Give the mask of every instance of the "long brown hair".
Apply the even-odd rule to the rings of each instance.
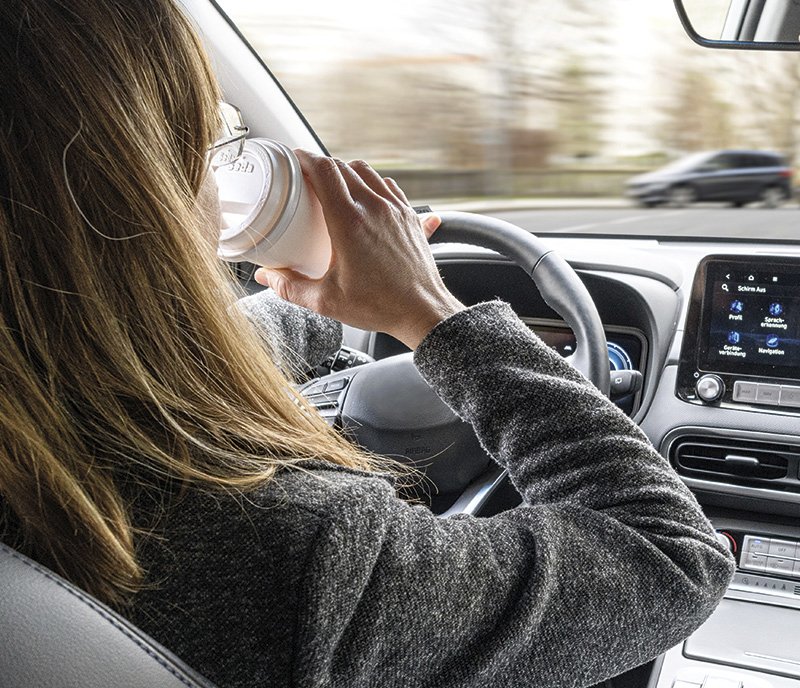
[[[208,489],[249,489],[270,480],[279,469],[313,458],[369,470],[374,463],[337,436],[296,396],[272,363],[249,326],[236,312],[228,275],[209,250],[195,202],[205,174],[205,152],[218,129],[218,91],[211,69],[190,23],[170,0],[4,0],[0,4],[0,277],[0,496],[4,505],[6,530],[15,523],[15,545],[104,601],[120,605],[141,585],[144,573],[137,562],[130,501],[121,485],[195,484]]]

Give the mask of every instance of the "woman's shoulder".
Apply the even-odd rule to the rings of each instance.
[[[359,512],[396,499],[392,475],[351,469],[321,460],[299,462],[280,471],[270,480],[259,486],[245,490],[212,491],[200,488],[189,488],[158,515],[156,530],[173,543],[195,539],[201,533],[206,544],[212,539],[225,541],[240,540],[263,542],[265,537],[290,537],[315,530],[322,524],[341,519],[347,520]]]
[[[395,499],[393,486],[383,477],[336,467],[318,461],[283,470],[262,486],[246,491],[187,490],[167,507],[150,535],[141,537],[137,549],[148,577],[144,588],[137,594],[130,612],[132,621],[198,668],[210,673],[218,669],[220,643],[227,643],[226,657],[236,666],[262,675],[277,672],[291,663],[291,633],[307,592],[317,584],[307,571],[336,524],[361,523],[368,519],[380,529],[388,517],[379,506]],[[266,646],[270,649],[270,670],[258,663]],[[337,552],[337,561],[347,558],[346,550]],[[355,549],[348,556],[360,557]]]
[[[333,511],[339,514],[348,509],[357,509],[373,499],[381,501],[396,496],[393,475],[348,468],[322,460],[310,460],[301,462],[281,471],[271,482],[254,492],[253,496],[257,503],[274,507],[292,509],[328,519]]]

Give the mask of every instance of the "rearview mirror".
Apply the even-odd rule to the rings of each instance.
[[[684,27],[691,38],[700,45],[713,48],[721,48],[800,51],[800,0],[674,0],[677,10]]]

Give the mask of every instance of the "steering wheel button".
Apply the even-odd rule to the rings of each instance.
[[[325,392],[336,392],[344,389],[347,383],[349,378],[339,378],[339,379],[329,382],[325,386]]]

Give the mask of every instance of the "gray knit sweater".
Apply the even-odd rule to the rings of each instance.
[[[718,544],[695,499],[635,425],[526,328],[506,305],[490,303],[473,307],[437,325],[419,347],[414,358],[422,375],[459,415],[473,423],[484,446],[508,471],[526,503],[493,518],[437,518],[424,508],[399,501],[389,480],[313,462],[307,472],[289,471],[264,489],[237,500],[191,493],[173,509],[163,526],[163,542],[149,537],[141,553],[155,588],[139,593],[131,619],[222,688],[262,686],[411,688],[588,686],[653,658],[693,631],[717,605],[733,572],[733,560]]]

